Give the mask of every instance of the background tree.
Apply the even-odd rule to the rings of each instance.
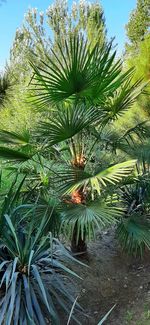
[[[128,23],[126,26],[127,36],[129,40],[128,44],[126,44],[126,50],[124,58],[124,65],[125,69],[134,68],[135,70],[134,79],[133,77],[134,82],[140,78],[147,83],[145,94],[139,97],[132,110],[129,116],[128,112],[122,121],[122,123],[132,123],[137,119],[140,121],[148,119],[150,112],[149,97],[150,85],[149,87],[150,75],[150,16],[150,0],[138,0],[136,8],[131,12],[130,18]]]
[[[32,50],[37,56],[34,60],[38,62],[38,58],[46,60],[46,55],[49,55],[52,41],[55,47],[57,43],[60,39],[63,44],[66,39],[70,37],[70,35],[81,34],[86,38],[87,38],[92,48],[97,41],[102,46],[106,39],[106,31],[104,14],[101,6],[98,2],[90,3],[83,1],[77,3],[73,2],[71,9],[66,0],[57,0],[54,4],[50,5],[46,11],[46,15],[44,12],[40,12],[35,8],[28,10],[21,28],[17,29],[15,39],[10,54],[10,69],[13,73],[11,74],[16,78],[24,81],[30,73],[28,62]]]
[[[12,87],[12,84],[10,80],[8,72],[5,71],[5,73],[1,73],[0,76],[0,108],[4,107],[6,103],[9,98],[9,93]]]
[[[145,38],[149,32],[150,22],[150,0],[137,0],[137,5],[135,9],[131,12],[130,18],[128,23],[126,26],[127,35],[129,40],[129,44],[127,44],[127,49],[134,49],[136,52],[138,49],[138,44],[145,39]]]
[[[59,38],[63,43],[71,35],[83,33],[88,40],[92,48],[97,40],[101,46],[106,41],[106,34],[105,19],[101,5],[97,2],[89,3],[85,1],[83,2],[73,3],[71,8],[68,6],[67,1],[60,0],[49,6],[46,13],[40,12],[35,8],[29,9],[25,16],[22,27],[17,29],[15,39],[10,54],[10,62],[7,68],[9,77],[14,84],[11,94],[11,106],[7,101],[7,104],[1,113],[0,125],[9,130],[18,130],[18,125],[20,128],[31,125],[39,117],[39,113],[34,110],[26,103],[28,95],[28,87],[32,74],[32,70],[29,64],[29,60],[33,59],[38,65],[39,63],[39,58],[45,61],[47,60],[46,56],[49,55],[53,41],[55,48]],[[31,52],[34,52],[34,59],[32,57]]]

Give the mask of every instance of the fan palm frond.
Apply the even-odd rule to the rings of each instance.
[[[38,127],[37,136],[41,139],[45,140],[48,144],[49,145],[53,145],[70,138],[84,129],[88,126],[96,121],[100,120],[101,116],[101,115],[97,109],[93,107],[88,108],[84,105],[75,105],[67,107],[62,107],[56,111],[56,114],[45,122],[41,122],[39,126]]]
[[[124,140],[129,144],[130,142],[135,143],[137,139],[140,141],[142,141],[150,137],[150,134],[149,125],[147,121],[143,121],[143,122],[138,123],[134,126],[128,129],[127,130],[120,138],[119,140]]]
[[[56,176],[57,187],[58,186],[58,182],[62,181],[61,182],[59,189],[63,194],[68,194],[81,188],[81,187],[88,186],[90,185],[92,192],[97,191],[99,195],[100,194],[101,188],[106,186],[108,184],[113,184],[113,185],[119,182],[125,177],[129,176],[133,170],[136,162],[135,160],[131,160],[131,161],[124,162],[119,164],[116,164],[98,172],[94,175],[90,174],[83,170],[79,169],[75,169],[71,168],[66,171],[60,172],[59,174],[59,178],[58,180]]]
[[[138,123],[134,126],[128,129],[121,135],[119,134],[122,132],[118,132],[114,127],[111,128],[107,126],[103,129],[99,131],[96,128],[92,127],[90,129],[91,134],[98,140],[102,143],[106,150],[116,152],[117,148],[125,152],[128,152],[130,146],[132,149],[133,145],[134,145],[145,142],[146,139],[150,138],[150,131],[149,124],[146,120],[142,122]]]
[[[120,87],[115,91],[114,91],[113,95],[105,99],[104,107],[103,109],[105,113],[105,117],[104,122],[106,125],[110,120],[114,120],[119,117],[123,115],[133,104],[141,93],[145,87],[145,84],[142,83],[142,80],[139,80],[133,84],[131,84],[132,78],[134,71],[130,70],[128,72],[128,78],[125,82],[120,84]]]
[[[30,159],[36,154],[36,150],[37,150],[31,138],[29,130],[25,129],[23,131],[17,132],[4,130],[0,130],[0,143],[4,144],[6,146],[0,146],[0,158],[7,160],[22,162],[23,162]],[[7,148],[6,145],[10,145]]]
[[[145,139],[145,141],[141,143],[136,143],[135,145],[135,142],[132,146],[128,146],[126,150],[127,154],[134,159],[136,156],[136,160],[137,158],[139,162],[143,162],[143,160],[146,164],[150,164],[150,143],[148,138],[146,141]]]
[[[123,249],[127,251],[129,254],[138,255],[138,254],[142,255],[145,248],[146,246],[149,250],[150,248],[150,224],[149,219],[143,218],[140,215],[136,214],[131,217],[127,218],[123,218],[117,229],[117,236]]]
[[[27,160],[32,158],[33,154],[27,153],[17,150],[16,150],[9,148],[4,147],[0,147],[0,160],[1,158],[8,161],[10,161],[23,162]]]
[[[125,73],[121,73],[122,67],[121,61],[115,61],[116,52],[112,53],[112,43],[104,47],[100,48],[98,44],[91,50],[89,45],[81,37],[74,36],[65,42],[65,48],[62,49],[60,42],[58,45],[58,51],[57,53],[52,50],[51,55],[47,59],[48,63],[41,61],[41,65],[37,67],[32,61],[31,63],[34,73],[31,84],[36,87],[37,92],[36,92],[34,100],[42,105],[47,104],[55,104],[70,98],[86,98],[95,103],[97,100],[102,103],[118,89],[129,77],[133,69],[131,69]],[[123,89],[122,93],[126,92],[124,96],[128,94],[128,102],[129,100],[129,90]]]
[[[104,201],[100,200],[102,201],[96,202],[92,202],[86,205],[82,204],[68,204],[66,208],[63,212],[62,215],[63,219],[62,221],[62,225],[63,229],[67,232],[68,236],[68,237],[72,237],[75,228],[77,227],[77,237],[76,239],[78,243],[79,237],[80,235],[83,240],[86,233],[87,240],[91,240],[95,233],[95,228],[102,229],[105,227],[110,225],[116,223],[118,218],[120,218],[123,214],[123,210],[120,208],[114,207],[109,205]]]
[[[22,130],[22,132],[17,132],[4,130],[0,130],[0,141],[1,143],[17,145],[25,145],[29,144],[30,140],[30,134],[28,130],[27,129],[23,129],[25,130]]]

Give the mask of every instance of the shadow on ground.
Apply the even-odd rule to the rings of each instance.
[[[97,239],[89,244],[88,251],[88,256],[81,260],[89,266],[88,268],[80,266],[81,265],[76,266],[75,270],[83,279],[78,286],[79,302],[84,308],[87,318],[84,317],[80,318],[82,325],[97,325],[102,316],[116,303],[116,306],[108,320],[104,323],[107,325],[124,325],[128,324],[135,325],[150,325],[150,253],[146,253],[142,260],[129,257],[122,253],[117,241],[114,237],[113,231],[103,232],[103,235],[97,234]]]

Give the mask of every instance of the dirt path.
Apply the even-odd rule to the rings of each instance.
[[[110,231],[98,236],[96,241],[89,244],[89,250],[88,259],[83,261],[90,267],[88,268],[80,266],[76,267],[76,271],[84,280],[77,286],[80,293],[79,301],[84,308],[88,318],[81,319],[82,325],[96,325],[101,318],[115,303],[117,305],[105,325],[124,325],[128,324],[135,325],[150,325],[150,254],[148,254],[141,260],[131,258],[122,253],[117,242]]]

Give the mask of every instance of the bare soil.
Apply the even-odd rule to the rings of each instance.
[[[75,271],[84,279],[77,284],[77,292],[79,296],[78,301],[84,308],[87,317],[80,317],[81,325],[97,325],[100,320],[114,304],[117,304],[105,324],[108,325],[150,325],[150,252],[146,253],[142,260],[138,258],[129,257],[124,253],[121,250],[112,230],[110,230],[101,234],[97,234],[97,239],[88,245],[88,255],[80,260],[89,266],[85,267],[78,265],[75,267]]]

